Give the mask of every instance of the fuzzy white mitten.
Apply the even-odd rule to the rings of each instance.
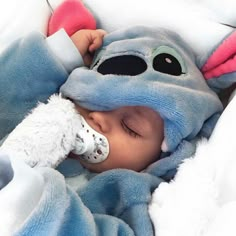
[[[72,102],[57,95],[53,95],[49,100],[47,104],[39,104],[9,135],[1,147],[0,151],[14,158],[21,158],[28,164],[33,167],[37,165],[42,166],[55,167],[66,158],[70,151],[72,151],[75,147],[76,134],[81,130],[81,117],[76,110]]]
[[[90,163],[98,163],[103,161],[108,157],[109,151],[109,143],[105,136],[99,133],[91,127],[89,125],[84,118],[80,115],[71,101],[63,98],[59,95],[52,95],[47,104],[41,103],[12,131],[4,142],[0,149],[0,153],[4,153],[12,158],[19,158],[32,167],[37,166],[57,167],[68,155],[71,152],[77,154],[77,158],[79,158]]]

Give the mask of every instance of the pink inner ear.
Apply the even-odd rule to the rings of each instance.
[[[56,8],[49,21],[48,28],[48,36],[54,33],[62,28],[64,28],[68,35],[70,36],[80,29],[96,29],[96,22],[93,16],[80,0],[66,0],[60,5]]]
[[[201,70],[206,80],[222,76],[223,75],[229,73],[236,72],[236,32],[233,32],[230,36],[225,39],[215,50],[204,65]]]

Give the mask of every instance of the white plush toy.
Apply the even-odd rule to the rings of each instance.
[[[8,136],[0,148],[0,153],[5,153],[12,158],[19,158],[32,167],[37,166],[57,167],[68,155],[71,151],[78,155],[83,159],[91,163],[96,163],[101,162],[108,157],[109,149],[109,145],[107,140],[105,137],[94,130],[87,124],[85,120],[77,111],[73,103],[69,100],[63,98],[59,95],[53,95],[46,104],[43,103],[38,105]]]

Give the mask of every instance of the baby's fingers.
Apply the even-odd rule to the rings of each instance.
[[[92,43],[89,47],[89,52],[92,53],[100,47],[102,46],[103,40],[104,35],[105,37],[106,31],[100,29],[95,31],[94,32],[94,38]]]
[[[108,33],[104,30],[102,29],[98,29],[95,31],[99,33],[97,34],[100,34],[102,38]]]

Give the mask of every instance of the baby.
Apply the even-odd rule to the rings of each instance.
[[[123,29],[107,35],[102,46],[97,52],[93,61],[91,54],[101,46],[105,32],[101,30],[89,31],[79,31],[72,34],[70,40],[64,31],[60,31],[46,39],[36,34],[32,34],[24,39],[17,41],[6,50],[0,60],[1,69],[0,74],[1,82],[0,93],[4,102],[0,103],[0,137],[2,138],[12,130],[39,101],[45,102],[51,94],[58,92],[60,87],[61,94],[72,101],[90,126],[94,128],[93,123],[82,110],[101,112],[105,115],[110,114],[120,115],[119,122],[120,126],[135,137],[135,146],[139,147],[143,153],[124,140],[121,136],[115,139],[108,134],[103,135],[109,147],[109,158],[103,153],[98,155],[102,150],[96,150],[96,158],[103,156],[104,160],[91,166],[89,162],[80,162],[92,171],[100,171],[118,167],[129,168],[140,171],[147,167],[150,163],[155,162],[162,167],[160,173],[155,172],[158,176],[176,169],[181,160],[194,153],[194,139],[203,136],[209,136],[217,118],[222,109],[222,105],[217,96],[207,85],[205,80],[196,65],[196,60],[190,48],[176,35],[166,30],[159,29],[155,30],[147,27],[134,27],[130,29]],[[134,110],[145,111],[140,113],[148,114],[145,119],[149,119],[148,123],[153,124],[152,117],[149,113],[154,113],[157,125],[152,127],[146,136],[139,130],[148,129],[148,125],[140,128],[137,122],[126,121],[130,116],[127,110],[132,114]],[[115,163],[112,159],[114,152],[117,156],[121,148],[117,144],[122,145],[122,155],[126,157],[126,147],[124,152],[124,144],[128,145],[134,155],[127,154],[131,158],[140,160],[139,155],[147,156],[139,163],[128,164],[128,158],[123,158],[127,163]],[[69,4],[77,4],[80,10],[85,8],[79,1],[68,1]],[[189,151],[181,153],[176,152],[179,148]],[[6,58],[13,58],[15,63],[11,63]],[[84,63],[87,67],[91,64],[90,70],[83,67]],[[74,150],[70,156],[74,156],[78,151]],[[191,148],[181,147],[190,144]],[[110,166],[109,159],[114,165]],[[96,126],[94,131],[99,131]],[[178,153],[178,157],[174,156]]]
[[[82,165],[92,172],[102,172],[109,169],[122,168],[140,171],[144,169],[159,157],[161,150],[161,144],[163,140],[163,121],[158,112],[148,107],[142,106],[124,106],[108,111],[92,111],[82,107],[78,104],[75,105],[75,109],[82,117],[77,119],[77,124],[72,125],[72,129],[77,130],[70,133],[70,129],[54,132],[57,117],[60,117],[60,122],[65,121],[59,125],[67,128],[76,115],[72,113],[71,117],[67,114],[66,118],[64,121],[59,107],[68,106],[69,101],[63,104],[62,98],[54,99],[53,104],[58,103],[56,109],[50,103],[46,106],[52,106],[49,117],[44,113],[43,108],[38,108],[37,114],[40,118],[40,124],[37,123],[37,119],[31,122],[32,126],[29,132],[30,125],[25,121],[16,128],[9,136],[0,149],[5,152],[17,154],[32,166],[41,165],[55,166],[68,156],[79,160]],[[92,61],[92,53],[102,45],[102,40],[105,34],[104,30],[80,30],[71,36],[71,40],[79,51],[85,65],[89,66]],[[57,145],[57,150],[52,146],[55,145],[55,141],[50,144],[50,140],[58,140],[57,143],[64,142],[66,138],[72,140],[69,149],[63,152],[63,157],[59,150],[61,144]],[[20,128],[22,137],[18,137]],[[63,133],[61,141],[59,133]],[[32,137],[37,137],[35,142]],[[18,140],[24,140],[23,144]],[[47,145],[44,144],[45,140],[47,140]],[[56,158],[57,153],[61,154]],[[38,128],[41,127],[41,132]],[[46,135],[50,133],[49,137]],[[44,147],[46,146],[48,151]]]
[[[113,32],[103,37],[104,31],[81,31],[72,36],[72,41],[62,30],[46,39],[37,33],[16,42],[5,54],[9,60],[14,53],[15,63],[9,63],[14,78],[10,76],[3,66],[0,75],[1,83],[6,85],[4,91],[10,92],[4,101],[3,115],[12,110],[10,119],[16,119],[31,107],[36,95],[46,91],[46,95],[60,87],[60,95],[51,97],[47,104],[42,103],[11,132],[0,149],[6,153],[5,170],[10,169],[20,177],[8,180],[22,187],[13,200],[18,202],[19,208],[30,213],[30,217],[22,220],[25,234],[29,233],[35,225],[40,226],[34,231],[39,235],[46,232],[50,236],[56,230],[59,235],[65,233],[71,235],[96,235],[97,230],[102,235],[153,235],[153,229],[147,209],[153,191],[163,181],[168,181],[175,175],[176,169],[183,159],[189,157],[194,153],[196,141],[200,138],[209,136],[223,106],[216,94],[210,89],[196,65],[194,56],[186,44],[180,37],[167,30],[138,26]],[[88,66],[91,62],[90,55],[96,47],[96,41],[102,42],[101,48],[99,43],[90,68],[82,67],[83,59]],[[18,163],[21,157],[34,168]],[[14,184],[3,185],[4,193]],[[76,38],[83,34],[83,43]],[[18,84],[17,89],[11,89],[14,84]],[[0,154],[0,161],[3,162],[3,153]],[[68,51],[74,55],[68,57]],[[47,100],[45,95],[41,101]],[[57,171],[50,167],[58,167]],[[58,46],[61,42],[65,46]],[[8,190],[10,198],[12,192]],[[34,202],[29,206],[28,202]],[[25,187],[22,192],[23,183]],[[103,172],[98,174],[93,172]]]
[[[144,27],[140,26],[116,31],[105,36],[101,47],[97,49],[90,68],[81,67],[83,56],[86,66],[91,63],[90,52],[86,60],[82,50],[80,55],[68,36],[62,31],[46,39],[38,34],[32,34],[24,39],[19,40],[6,51],[0,61],[0,94],[1,122],[0,133],[1,137],[10,132],[39,101],[46,102],[48,96],[60,90],[62,96],[52,96],[47,104],[42,103],[12,132],[3,144],[8,155],[0,154],[0,164],[4,170],[0,179],[4,181],[0,195],[1,230],[7,227],[6,221],[10,221],[10,234],[29,235],[29,234],[42,235],[154,235],[153,226],[148,213],[148,206],[153,192],[161,182],[173,178],[180,163],[195,152],[196,143],[200,138],[209,136],[223,107],[217,96],[208,85],[197,66],[197,59],[185,42],[176,34],[165,29]],[[32,159],[31,168],[21,161],[21,154],[25,157],[27,162]],[[88,45],[93,44],[90,39],[95,42],[92,31]],[[55,167],[65,158],[57,170],[48,167]],[[91,149],[96,158],[90,159]],[[77,40],[72,35],[72,39],[77,46]],[[87,172],[80,164],[92,171]],[[89,51],[89,46],[85,46],[85,52]],[[8,178],[8,182],[4,180],[4,176]],[[73,158],[66,158],[68,154]],[[138,154],[143,151],[143,156]]]
[[[104,135],[108,141],[109,145],[109,154],[106,160],[97,164],[91,163],[81,160],[81,164],[88,169],[96,172],[100,172],[111,169],[118,168],[124,168],[137,171],[141,171],[157,159],[160,153],[161,148],[161,144],[163,140],[163,121],[159,114],[150,108],[142,106],[126,106],[110,111],[103,112],[101,111],[90,111],[76,105],[77,109],[91,127],[98,132]],[[72,153],[70,157],[76,157],[76,155]]]
[[[161,144],[163,140],[163,121],[159,114],[151,108],[143,106],[126,106],[118,108],[114,110],[104,112],[102,111],[90,111],[76,104],[76,108],[90,126],[98,132],[104,135],[108,141],[109,145],[109,155],[106,160],[98,164],[91,163],[81,160],[81,164],[90,170],[97,172],[117,168],[123,168],[140,171],[156,160],[160,153],[161,149]],[[92,53],[101,46],[101,42],[104,32],[99,30],[80,30],[71,37],[76,46],[82,55],[85,65],[89,66],[92,61],[91,53]],[[70,156],[76,157],[76,155],[72,153]]]

